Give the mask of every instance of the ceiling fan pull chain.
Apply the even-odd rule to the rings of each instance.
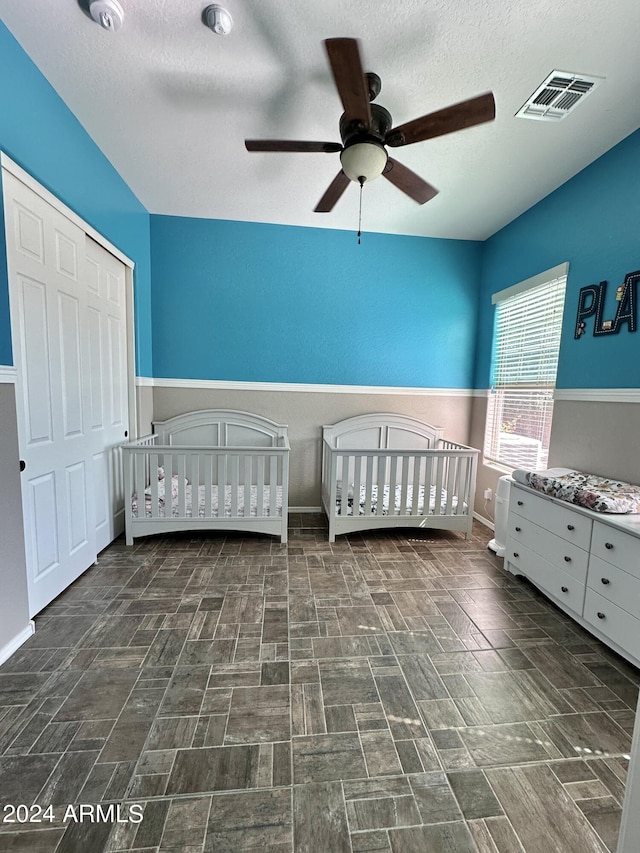
[[[358,239],[358,245],[362,244],[361,243],[361,230],[362,208],[362,195],[365,178],[361,176],[358,180],[359,180],[360,186],[359,214],[358,227],[358,231],[357,235]]]

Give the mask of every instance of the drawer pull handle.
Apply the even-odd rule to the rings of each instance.
[[[513,552],[513,556],[516,558],[520,557],[519,556],[519,553],[517,552]]]
[[[517,502],[518,507],[519,506],[523,506],[523,501],[519,500]]]
[[[605,548],[608,550],[612,550],[614,546],[613,543],[607,542],[605,544]]]
[[[600,611],[598,612],[597,613],[597,617],[602,620],[606,618],[604,613]]]
[[[515,529],[516,532],[521,532],[521,528],[518,526],[516,526]]]
[[[567,593],[568,591],[568,587],[562,585],[561,590],[563,593]]]
[[[564,561],[568,563],[571,562],[572,557],[564,555]]]
[[[610,580],[607,578],[602,577],[601,580],[602,584],[607,585],[610,583]]]
[[[568,523],[567,528],[569,531],[573,531],[575,529],[574,525]]]

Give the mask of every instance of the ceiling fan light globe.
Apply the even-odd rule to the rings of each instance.
[[[388,155],[383,146],[372,142],[358,142],[344,149],[340,155],[342,169],[349,179],[355,182],[361,182],[361,178],[368,182],[380,176],[384,170],[387,163]]]

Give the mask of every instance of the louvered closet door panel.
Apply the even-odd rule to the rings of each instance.
[[[26,465],[22,478],[22,486],[30,611],[34,616],[95,560],[94,510],[88,434],[89,388],[87,329],[88,318],[83,279],[85,248],[85,233],[10,174],[3,172],[3,186],[13,350],[17,376],[16,390],[20,454]]]

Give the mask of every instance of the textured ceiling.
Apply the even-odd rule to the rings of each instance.
[[[120,0],[126,14],[123,29],[114,34],[101,29],[87,14],[88,0],[0,0],[0,17],[144,205],[152,213],[266,222],[356,230],[358,217],[358,187],[352,184],[330,214],[314,214],[313,209],[340,167],[338,154],[277,154],[247,153],[244,138],[281,138],[340,141],[337,124],[342,110],[321,42],[327,37],[359,37],[364,66],[383,78],[379,102],[391,111],[395,125],[489,90],[496,96],[496,121],[394,151],[392,155],[439,189],[438,197],[420,207],[383,178],[364,187],[363,231],[484,240],[640,126],[640,68],[635,41],[640,27],[640,4],[635,0],[529,0],[525,2],[498,0],[403,0],[395,5],[386,1],[222,0],[235,22],[230,36],[218,37],[201,23],[205,0]],[[564,120],[552,123],[515,119],[515,112],[553,69],[606,77],[605,81]]]

